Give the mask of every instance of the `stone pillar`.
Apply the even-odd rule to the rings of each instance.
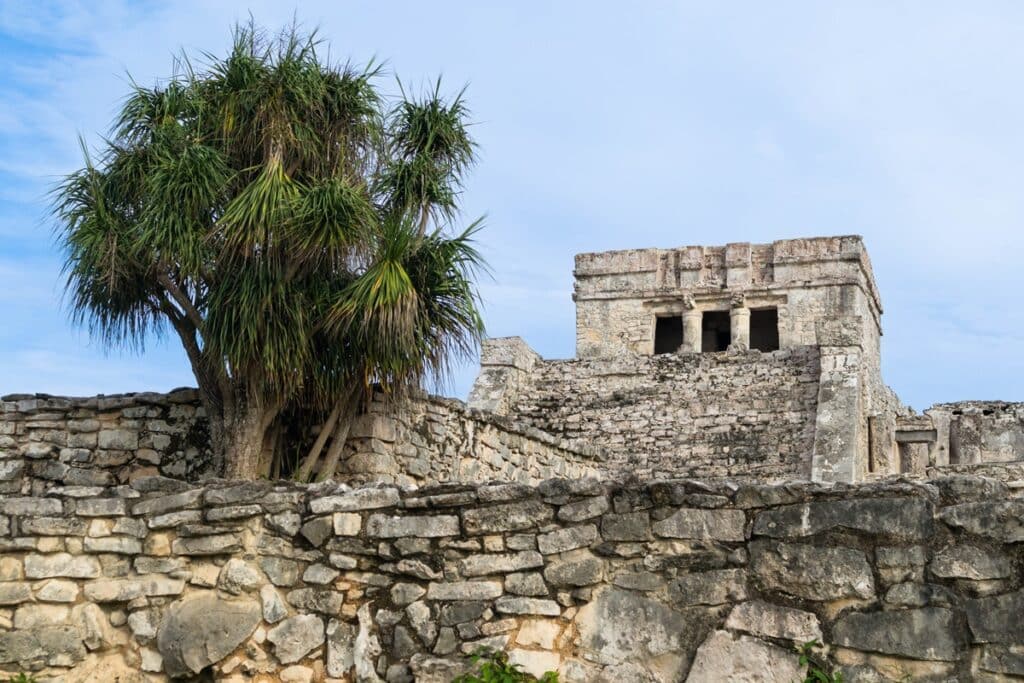
[[[854,316],[838,316],[818,322],[816,328],[820,357],[821,374],[819,380],[818,402],[810,476],[813,481],[853,483],[861,479],[861,472],[867,471],[867,453],[866,440],[862,440],[862,422],[865,430],[867,421],[863,412],[861,375],[862,354],[861,337],[859,333],[861,318]]]
[[[744,306],[734,307],[730,310],[730,318],[731,338],[730,349],[742,351],[748,350],[750,345],[750,310]]]
[[[702,326],[702,312],[698,310],[685,310],[682,315],[683,323],[683,341],[680,352],[701,352]]]
[[[506,338],[490,338],[483,341],[481,349],[480,371],[470,392],[468,403],[469,407],[499,414],[507,414],[519,388],[530,381],[530,374],[536,363],[543,359],[520,337],[508,337]]]

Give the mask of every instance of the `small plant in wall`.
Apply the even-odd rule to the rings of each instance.
[[[814,650],[822,647],[821,643],[815,639],[801,645],[797,648],[799,655],[799,663],[801,667],[807,667],[806,676],[801,683],[843,683],[843,677],[841,673],[837,672],[833,674],[826,671],[823,664],[814,654]]]
[[[24,673],[20,673],[15,676],[9,678],[7,683],[37,683],[37,679],[29,674]]]
[[[455,678],[451,683],[559,683],[558,673],[550,671],[546,672],[539,678],[524,671],[517,665],[510,663],[506,653],[487,649],[480,649],[470,657],[475,666],[475,671]]]

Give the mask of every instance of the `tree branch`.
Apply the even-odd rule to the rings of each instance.
[[[181,341],[201,389],[222,405],[225,400],[231,400],[230,389],[223,374],[212,369],[203,354],[196,337],[197,331],[190,321],[183,318],[166,297],[161,297],[158,310],[166,315],[179,337]]]
[[[201,332],[204,327],[204,322],[195,305],[185,294],[179,285],[166,273],[158,272],[157,277],[158,282],[162,285],[173,298],[175,302],[180,306],[196,330]]]

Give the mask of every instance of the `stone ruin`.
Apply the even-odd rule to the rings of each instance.
[[[148,683],[176,680],[242,683],[447,682],[470,666],[465,656],[483,647],[507,650],[512,661],[536,674],[555,669],[566,683],[640,683],[803,680],[797,648],[819,640],[818,660],[848,681],[1012,681],[1024,674],[1024,406],[1000,402],[943,403],[916,415],[882,382],[880,368],[881,304],[861,238],[840,237],[579,255],[576,262],[577,358],[544,361],[519,338],[488,339],[469,401],[420,396],[396,410],[376,401],[354,425],[335,484],[219,481],[196,391],[79,398],[11,394],[0,401],[0,677],[30,671],[38,681]]]

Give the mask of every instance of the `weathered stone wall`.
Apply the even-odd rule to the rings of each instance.
[[[820,370],[818,349],[802,346],[769,353],[754,351],[736,353],[643,355],[541,362],[535,365],[528,379],[506,398],[512,415],[577,447],[599,447],[608,454],[608,470],[616,475],[634,475],[641,478],[733,476],[766,480],[810,477]]]
[[[417,681],[447,682],[466,663],[462,656],[482,646],[501,648],[531,671],[559,670],[566,682],[801,680],[794,647],[815,639],[829,645],[821,656],[850,681],[972,681],[1024,675],[1023,629],[1024,497],[991,478],[952,477],[926,482],[844,486],[662,482],[633,486],[553,479],[535,487],[508,484],[401,489],[218,483],[199,488],[165,479],[144,478],[99,492],[62,486],[41,497],[0,496],[0,671],[34,671],[40,681],[156,682],[203,672],[225,681]]]
[[[153,393],[77,398],[28,395],[5,396],[0,404],[0,493],[39,493],[56,484],[72,486],[103,486],[130,482],[135,477],[159,475],[197,482],[215,477],[219,471],[210,452],[207,423],[195,390],[184,389],[166,394]],[[423,395],[400,406],[386,407],[382,401],[373,402],[368,412],[354,422],[336,478],[357,483],[373,481],[415,486],[446,481],[481,481],[497,479],[532,484],[546,478],[598,476],[605,468],[599,448],[571,447],[562,440],[513,419],[467,408],[461,401]]]
[[[404,485],[421,485],[449,481],[472,482],[495,480],[533,484],[552,477],[580,478],[601,476],[606,470],[603,453],[599,447],[568,443],[565,439],[539,431],[528,422],[469,408],[461,401],[425,395],[390,411],[380,402],[354,424],[337,478],[350,483],[380,482]]]
[[[217,469],[210,452],[207,424],[195,390],[181,389],[167,394],[145,393],[79,398],[57,397],[45,395],[8,395],[0,399],[0,492],[39,491],[55,484],[101,486],[126,482],[137,476],[159,475],[196,481],[213,475]]]
[[[933,464],[971,464],[1009,462],[1024,460],[1024,403],[1017,403],[997,401],[966,401],[932,406],[926,413],[932,420],[938,433],[936,441],[941,445],[945,441],[948,445],[947,459]]]
[[[781,240],[768,244],[733,243],[721,247],[691,246],[669,249],[643,249],[577,254],[575,264],[575,283],[577,356],[582,358],[634,353],[653,353],[655,318],[660,315],[683,315],[696,315],[695,322],[699,327],[701,312],[777,307],[781,348],[817,344],[816,324],[836,316],[860,316],[863,338],[881,336],[881,303],[868,255],[860,236],[842,236]]]

